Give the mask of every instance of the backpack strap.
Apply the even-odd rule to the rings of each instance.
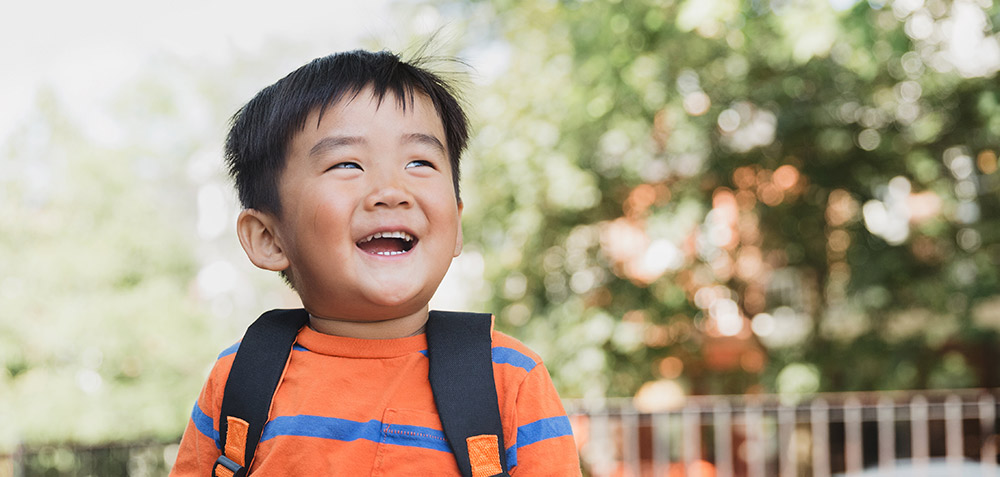
[[[493,373],[492,356],[492,314],[431,311],[426,329],[428,343],[429,377],[434,398],[445,434],[463,477],[477,477],[508,476],[502,425]]]
[[[247,330],[237,352],[225,386],[219,421],[219,438],[223,453],[213,467],[213,477],[244,477],[247,473],[268,416],[271,401],[284,369],[297,333],[308,322],[308,313],[303,309],[272,310],[261,315]]]

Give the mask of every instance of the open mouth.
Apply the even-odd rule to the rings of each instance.
[[[365,252],[376,255],[387,256],[401,255],[410,251],[416,243],[417,239],[405,232],[399,231],[391,232],[378,232],[358,241],[356,245]]]

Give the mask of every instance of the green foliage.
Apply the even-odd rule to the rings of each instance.
[[[530,343],[546,358],[565,396],[631,395],[650,379],[681,379],[693,393],[779,392],[791,389],[844,390],[1000,385],[996,366],[1000,284],[1000,174],[997,169],[1000,110],[995,65],[983,70],[984,61],[963,64],[949,47],[948,23],[960,6],[982,12],[986,42],[994,45],[996,9],[936,0],[914,9],[903,2],[881,6],[862,2],[837,12],[826,2],[771,2],[642,0],[536,1],[466,3],[471,18],[497,18],[502,40],[496,40],[508,54],[506,71],[474,95],[478,130],[466,163],[466,239],[485,258],[489,308],[499,311],[501,326]]]
[[[141,131],[133,130],[135,143],[101,145],[58,97],[43,88],[36,101],[35,117],[25,119],[2,145],[3,176],[0,180],[0,282],[3,305],[0,315],[0,417],[0,449],[8,450],[17,443],[60,442],[95,443],[115,439],[176,439],[182,430],[209,364],[225,338],[192,291],[192,280],[199,269],[191,245],[192,224],[183,215],[187,200],[176,201],[172,188],[178,185],[167,171],[150,175],[151,156],[168,153]],[[154,109],[146,115],[154,119],[174,113],[155,109],[163,99],[152,95],[144,105]],[[184,166],[187,161],[176,161],[165,168]]]

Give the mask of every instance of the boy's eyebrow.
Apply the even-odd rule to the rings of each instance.
[[[365,138],[357,136],[328,136],[330,137],[325,137],[316,143],[311,149],[309,153],[310,156],[316,156],[322,153],[339,147],[363,144],[368,143]]]
[[[324,152],[340,147],[367,144],[367,139],[359,136],[328,136],[318,141],[310,150],[309,156],[317,156]],[[421,133],[411,133],[403,136],[399,143],[406,144],[414,143],[427,145],[437,150],[443,155],[447,155],[446,149],[440,140],[436,137],[432,135]]]
[[[414,143],[428,145],[435,149],[443,155],[447,157],[447,153],[443,144],[438,138],[432,135],[421,133],[412,133],[404,136],[401,140],[401,144]]]

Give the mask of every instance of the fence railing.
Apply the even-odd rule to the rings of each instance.
[[[159,477],[167,475],[176,454],[177,443],[145,442],[119,442],[100,445],[83,445],[68,443],[43,445],[21,446],[11,454],[0,454],[0,477],[118,477],[122,476],[137,477]]]
[[[969,390],[965,391],[850,394],[825,394],[796,399],[788,396],[689,397],[681,408],[648,413],[634,407],[631,400],[610,400],[592,406],[578,400],[567,403],[586,474],[595,476],[742,477],[829,477],[837,475],[892,476],[1000,476],[997,467],[997,416],[998,390]]]
[[[999,390],[968,390],[958,391],[828,394],[796,398],[776,396],[707,396],[687,398],[682,405],[666,410],[636,409],[630,399],[607,400],[597,403],[566,401],[586,476],[598,477],[831,477],[843,475],[909,477],[1000,477],[997,462],[997,442]],[[176,443],[146,443],[87,446],[59,445],[23,447],[12,455],[0,455],[0,477],[63,476],[165,476],[176,452]]]

